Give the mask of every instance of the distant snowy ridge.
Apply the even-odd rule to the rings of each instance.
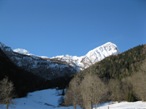
[[[92,65],[93,64],[102,60],[106,57],[113,55],[119,54],[119,51],[117,46],[115,46],[117,45],[111,42],[108,42],[98,47],[94,48],[94,49],[89,51],[88,53],[83,56],[77,57],[79,56],[63,55],[57,56],[50,58],[46,56],[37,56],[44,59],[54,59],[66,62],[70,65],[74,67],[79,71],[84,69]],[[19,49],[15,49],[12,51],[26,55],[33,55],[31,54],[27,51],[28,50],[17,48]]]
[[[79,67],[77,68],[80,70],[82,70],[86,68],[99,61],[100,61],[106,57],[113,55],[119,54],[119,51],[117,47],[114,43],[108,42],[98,47],[94,48],[94,49],[89,51],[86,55],[78,57],[78,56],[63,55],[54,57],[52,57],[52,59],[56,59],[67,62],[68,63],[73,66]]]

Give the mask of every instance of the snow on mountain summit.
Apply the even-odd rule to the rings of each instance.
[[[116,45],[110,42],[108,42],[104,44],[98,47],[97,47],[94,49],[90,51],[85,55],[85,59],[86,61],[90,61],[91,64],[93,64],[105,58],[106,57],[111,56],[109,55],[114,55],[119,53],[118,49]]]
[[[99,61],[100,61],[106,57],[111,56],[109,55],[114,55],[119,54],[118,48],[117,47],[114,43],[110,42],[108,42],[98,47],[94,48],[94,49],[89,51],[86,55],[78,57],[78,56],[63,55],[54,57],[51,58],[55,58],[59,60],[64,61],[68,63],[73,66],[73,65],[77,67],[80,70],[82,70]]]

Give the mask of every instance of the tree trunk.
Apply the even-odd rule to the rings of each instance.
[[[7,102],[6,107],[6,109],[10,108],[9,107],[9,104]]]
[[[92,103],[90,103],[92,102],[88,103],[85,105],[85,109],[92,109]]]
[[[76,103],[74,103],[74,109],[76,109]]]

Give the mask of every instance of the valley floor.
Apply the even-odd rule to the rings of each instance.
[[[11,105],[10,103],[9,109],[73,109],[73,107],[72,106],[68,107],[59,107],[59,101],[61,97],[57,95],[61,92],[55,89],[48,89],[46,90],[38,91],[31,93],[28,94],[27,97],[21,98],[13,99],[13,103]],[[93,109],[146,109],[146,102],[139,101],[137,102],[119,102],[121,103],[115,102],[111,104],[112,103],[106,103],[100,104],[97,106],[98,107]],[[6,106],[4,105],[0,105],[0,109],[6,109]],[[78,109],[82,109],[80,108],[78,107]]]

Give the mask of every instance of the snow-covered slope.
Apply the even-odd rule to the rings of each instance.
[[[9,109],[74,109],[73,106],[67,107],[59,106],[59,101],[61,97],[62,96],[58,96],[58,91],[55,89],[48,89],[46,90],[38,91],[31,93],[28,94],[27,97],[14,99],[12,100],[12,104],[10,104]],[[97,107],[96,108],[94,107],[93,109],[146,109],[146,102],[139,101],[137,102],[119,102],[121,103],[115,102],[110,102],[104,103],[97,105]],[[6,109],[6,106],[1,104],[0,107],[0,109]],[[77,109],[81,109],[78,105]]]
[[[75,66],[79,68],[79,70],[82,70],[99,61],[100,61],[106,57],[110,56],[111,55],[115,55],[119,53],[118,49],[116,45],[110,42],[108,42],[104,44],[96,48],[95,48],[87,53],[86,55],[78,57],[76,56],[65,55],[53,57],[53,59],[56,59],[67,62],[68,63],[73,66]]]

